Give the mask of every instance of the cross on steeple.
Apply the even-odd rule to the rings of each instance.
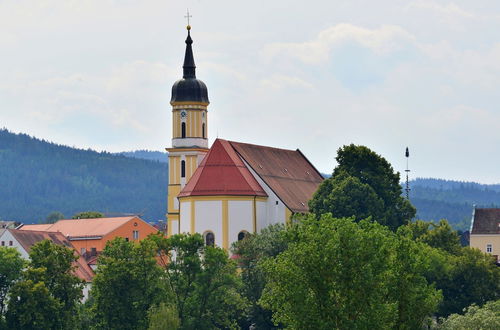
[[[183,17],[187,18],[188,26],[190,25],[190,18],[193,16],[189,14],[189,10],[187,8],[187,15]]]

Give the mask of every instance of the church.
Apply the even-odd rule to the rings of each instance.
[[[308,203],[324,178],[320,173],[299,150],[289,150],[256,145],[220,139],[216,139],[210,148],[208,144],[208,110],[209,102],[207,85],[197,78],[190,33],[191,27],[188,25],[182,78],[174,83],[171,96],[172,116],[172,147],[166,149],[169,154],[168,216],[168,236],[179,233],[201,233],[207,245],[216,245],[228,250],[233,242],[243,239],[249,233],[255,233],[272,224],[289,222],[294,213],[308,213]]]

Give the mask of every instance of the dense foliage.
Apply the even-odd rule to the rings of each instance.
[[[74,251],[63,246],[53,244],[50,240],[44,240],[32,246],[29,254],[30,262],[12,287],[9,293],[10,298],[5,316],[8,329],[73,329],[78,326],[78,306],[82,296],[83,282],[73,274],[73,263],[78,257],[74,255]]]
[[[106,213],[127,213],[142,214],[144,219],[154,221],[164,218],[168,180],[168,164],[158,162],[132,158],[108,153],[77,149],[59,145],[36,139],[24,134],[13,134],[5,130],[0,130],[0,219],[20,221],[26,223],[44,222],[48,214],[56,210],[68,216],[79,212],[94,210]]]
[[[404,237],[399,237],[388,229],[374,222],[363,221],[356,223],[349,219],[336,219],[327,214],[317,221],[315,217],[309,217],[291,229],[294,233],[288,249],[276,257],[265,261],[263,265],[268,280],[261,299],[262,305],[274,311],[273,319],[284,324],[287,328],[298,329],[406,328],[411,329],[420,327],[426,318],[432,314],[441,298],[440,293],[425,279],[426,259],[418,244]]]
[[[474,305],[464,309],[465,313],[464,315],[456,314],[452,314],[447,318],[441,320],[441,324],[436,329],[449,330],[496,330],[500,329],[500,300],[487,302],[485,305],[481,307]]]
[[[402,195],[399,173],[395,173],[392,167],[386,159],[364,146],[357,146],[352,144],[339,149],[336,159],[338,164],[335,168],[331,177],[323,182],[309,203],[310,210],[318,216],[322,214],[329,213],[336,217],[353,217],[357,220],[361,220],[371,216],[376,221],[394,230],[401,225],[409,222],[415,215],[416,210]]]
[[[92,311],[97,329],[147,329],[148,323],[147,312],[153,306],[169,300],[169,296],[165,286],[163,273],[156,260],[157,245],[150,240],[143,240],[139,243],[129,242],[119,237],[108,242],[99,259],[98,269],[94,281],[92,289],[92,296],[93,302]]]

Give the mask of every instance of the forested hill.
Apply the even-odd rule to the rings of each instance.
[[[166,198],[168,181],[168,164],[156,161],[133,158],[109,153],[78,149],[47,142],[22,134],[14,134],[4,129],[0,133],[0,219],[21,221],[27,223],[36,223],[44,220],[50,212],[61,211],[67,218],[80,211],[98,211],[110,214],[121,214],[126,213],[141,214],[146,221],[154,221],[164,218],[166,210]]]
[[[410,198],[411,202],[417,209],[417,218],[427,220],[438,220],[444,218],[448,220],[456,229],[465,230],[469,229],[474,204],[480,207],[500,207],[500,184],[490,185],[468,182],[464,182],[425,178],[427,179],[417,179],[410,182],[411,189]]]
[[[137,151],[132,151],[116,153],[117,155],[121,155],[134,158],[150,160],[157,161],[165,163],[168,163],[168,154],[165,152],[156,151],[144,150],[135,150]]]

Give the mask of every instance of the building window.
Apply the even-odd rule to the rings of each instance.
[[[134,230],[133,233],[133,238],[134,240],[138,240],[139,238],[139,232],[138,230]]]
[[[127,236],[125,239],[126,242],[129,242],[129,238]]]
[[[80,254],[83,256],[84,256],[86,252],[86,248],[81,248]]]
[[[182,138],[186,138],[186,123],[184,122],[182,122],[181,127],[181,136]]]
[[[214,246],[215,242],[215,237],[213,233],[211,232],[207,232],[204,234],[205,240],[206,247],[207,246]]]
[[[206,138],[205,134],[206,136],[205,129],[205,123],[203,123],[202,126],[202,138],[206,139],[204,138]]]
[[[249,233],[245,231],[241,231],[238,235],[238,241],[240,241],[246,238],[248,234]]]
[[[13,241],[9,241],[9,246],[13,246]]]
[[[185,178],[185,160],[182,160],[181,163],[181,177],[184,178]]]
[[[94,256],[97,254],[96,249],[97,248],[93,247],[91,249],[91,255]]]
[[[492,253],[492,244],[487,244],[486,248],[486,252],[488,253]]]
[[[5,246],[5,241],[2,241],[1,244],[1,246]]]

